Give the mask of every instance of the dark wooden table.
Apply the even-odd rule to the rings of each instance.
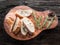
[[[60,0],[1,0],[0,3],[0,45],[60,45]],[[26,41],[19,41],[12,38],[7,34],[6,33],[4,29],[3,23],[5,15],[7,14],[10,9],[18,5],[25,5],[29,6],[34,9],[37,10],[42,11],[46,10],[50,10],[55,11],[55,12],[58,17],[59,22],[57,27],[54,29],[47,30],[42,32],[36,37],[33,39]]]

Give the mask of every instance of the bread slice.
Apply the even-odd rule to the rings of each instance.
[[[28,31],[24,24],[23,23],[22,21],[21,26],[21,34],[25,36],[26,36]]]
[[[22,20],[22,22],[23,22],[30,33],[34,33],[35,32],[35,28],[33,22],[28,18],[24,17]]]
[[[16,20],[14,25],[12,31],[13,32],[16,34],[20,31],[21,25],[21,21],[18,16],[17,18],[16,16]]]
[[[16,11],[16,15],[20,17],[27,17],[31,15],[32,14],[32,10],[31,9],[25,10],[20,9]]]
[[[11,32],[14,22],[14,21],[11,17],[7,17],[5,21],[5,25],[7,26],[7,30],[8,28],[10,32]]]

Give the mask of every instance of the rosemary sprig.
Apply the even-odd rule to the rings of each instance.
[[[33,12],[32,14],[36,23],[36,27],[39,28],[40,26],[40,21],[42,20],[42,16],[41,16],[38,18],[37,18],[35,13]]]
[[[46,19],[45,19],[43,24],[40,28],[44,27],[45,26],[47,21],[48,21],[48,17],[47,15]]]
[[[33,15],[35,21],[37,21],[36,15],[33,11],[32,15]]]
[[[41,16],[38,18],[36,18],[36,15],[34,11],[32,14],[36,23],[37,28],[41,29],[41,28],[45,26],[47,22],[49,23],[48,24],[46,28],[49,28],[54,20],[54,19],[56,16],[56,15],[52,18],[48,16],[46,18],[44,21],[44,22],[41,26],[40,23],[42,19],[42,16]],[[48,21],[49,18],[50,18],[52,20]]]
[[[41,16],[37,19],[40,24],[41,19],[42,21],[42,16]]]
[[[38,28],[38,24],[35,12],[33,11],[32,15],[33,15],[35,21]]]
[[[51,21],[49,21],[47,28],[50,28],[51,25],[54,20],[55,16],[51,18]]]
[[[41,19],[42,21],[42,16],[40,16],[37,20],[37,24],[39,29],[41,25],[40,26]]]

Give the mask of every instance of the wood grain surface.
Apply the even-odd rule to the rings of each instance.
[[[0,45],[60,45],[60,0],[6,0],[4,1],[0,1]],[[55,11],[55,12],[58,17],[59,22],[56,28],[48,30],[41,32],[38,36],[33,39],[26,41],[22,41],[16,40],[12,38],[6,33],[4,28],[3,23],[5,16],[9,11],[10,9],[16,6],[18,6],[19,5],[26,5],[34,9],[39,11],[50,10]]]

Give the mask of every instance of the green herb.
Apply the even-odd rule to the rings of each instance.
[[[37,21],[36,15],[33,11],[32,15],[33,15],[35,21]]]
[[[36,23],[37,28],[41,27],[40,26],[40,21],[42,20],[42,16],[41,16],[38,18],[36,18],[36,14],[33,12],[32,14]]]
[[[37,20],[37,25],[39,29],[41,25],[40,26],[41,19],[42,21],[42,16],[40,16]]]
[[[51,21],[49,21],[47,28],[50,28],[51,25],[54,20],[55,16],[52,18],[51,17]]]
[[[48,17],[47,15],[46,20],[45,18],[43,25],[39,28],[41,28],[46,25],[47,20],[48,22]]]
[[[42,19],[42,17],[41,15],[38,19],[39,24]]]
[[[54,20],[54,19],[56,15],[52,18],[47,16],[46,19],[45,19],[43,24],[41,26],[40,23],[42,19],[42,16],[41,16],[38,18],[36,18],[36,15],[34,11],[32,14],[36,23],[36,26],[40,29],[45,26],[48,21],[47,29],[48,28],[49,28]],[[48,19],[51,19],[49,22]]]

